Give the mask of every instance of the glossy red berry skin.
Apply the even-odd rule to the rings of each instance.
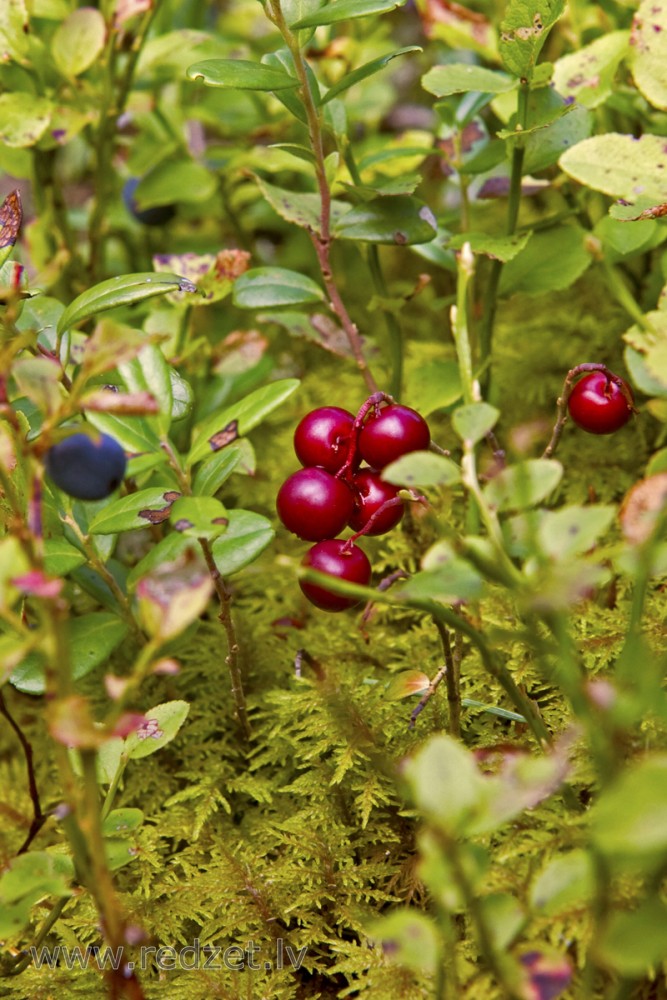
[[[609,379],[604,372],[595,371],[585,375],[576,383],[568,401],[569,414],[574,423],[587,432],[600,435],[613,433],[625,425],[631,417],[633,410],[620,387]],[[631,401],[633,399],[630,387],[624,382],[624,386]]]
[[[347,524],[353,512],[354,500],[351,491],[343,481],[321,468],[303,468],[292,474],[282,485],[277,495],[277,512],[285,527],[304,540],[315,541],[334,538]]]
[[[344,409],[334,406],[317,408],[305,415],[297,426],[294,436],[294,446],[297,457],[304,467],[319,466],[332,473],[338,472],[344,463],[348,453],[348,448],[353,432],[354,418],[353,414]]]
[[[367,557],[359,546],[337,539],[330,539],[319,542],[308,551],[302,561],[302,565],[330,575],[339,579],[367,586],[371,578],[371,566]],[[355,599],[337,595],[323,587],[304,581],[300,581],[301,590],[312,604],[323,610],[334,612],[342,611],[361,603]]]
[[[382,506],[385,502],[396,499],[400,488],[382,480],[379,473],[370,469],[363,469],[352,478],[352,489],[355,496],[355,509],[348,525],[355,531],[361,531],[372,517]],[[402,518],[404,511],[403,502],[386,509],[376,518],[371,527],[365,534],[376,536],[383,534],[394,528]]]
[[[414,409],[397,404],[390,404],[369,417],[360,432],[358,443],[360,454],[370,466],[380,470],[403,455],[413,451],[428,449],[430,442],[430,433],[427,423]]]

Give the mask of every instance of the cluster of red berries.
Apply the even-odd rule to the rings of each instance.
[[[378,393],[370,397],[361,408],[356,418],[347,410],[333,406],[321,407],[306,414],[297,426],[294,436],[295,452],[303,467],[288,477],[277,495],[277,512],[284,526],[303,540],[316,542],[303,559],[303,565],[343,580],[368,586],[371,576],[371,566],[365,552],[353,542],[362,534],[381,535],[395,527],[403,516],[404,506],[397,487],[382,480],[380,471],[402,455],[430,447],[429,426],[415,410],[395,403],[384,394]],[[322,610],[341,611],[358,603],[353,599],[338,595],[316,584],[300,582],[301,589],[310,601]],[[336,538],[348,526],[355,532],[351,539],[344,540]]]

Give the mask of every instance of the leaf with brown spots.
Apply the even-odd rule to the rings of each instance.
[[[238,430],[238,420],[232,420],[226,426],[209,438],[209,443],[212,451],[216,452],[238,439],[239,435]]]

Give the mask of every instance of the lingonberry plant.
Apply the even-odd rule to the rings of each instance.
[[[664,585],[667,569],[667,399],[665,258],[667,187],[667,8],[650,0],[598,4],[504,0],[463,5],[436,0],[230,0],[224,4],[152,0],[14,0],[0,5],[0,970],[5,996],[119,997],[228,995],[523,1000],[649,1000],[665,990],[666,731]]]

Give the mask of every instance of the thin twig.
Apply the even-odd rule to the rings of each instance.
[[[0,687],[0,712],[7,720],[19,740],[25,758],[30,796],[33,808],[33,818],[27,836],[17,853],[21,854],[26,852],[34,839],[46,821],[46,817],[42,811],[35,773],[33,752],[32,747],[19,725],[10,713]]]

